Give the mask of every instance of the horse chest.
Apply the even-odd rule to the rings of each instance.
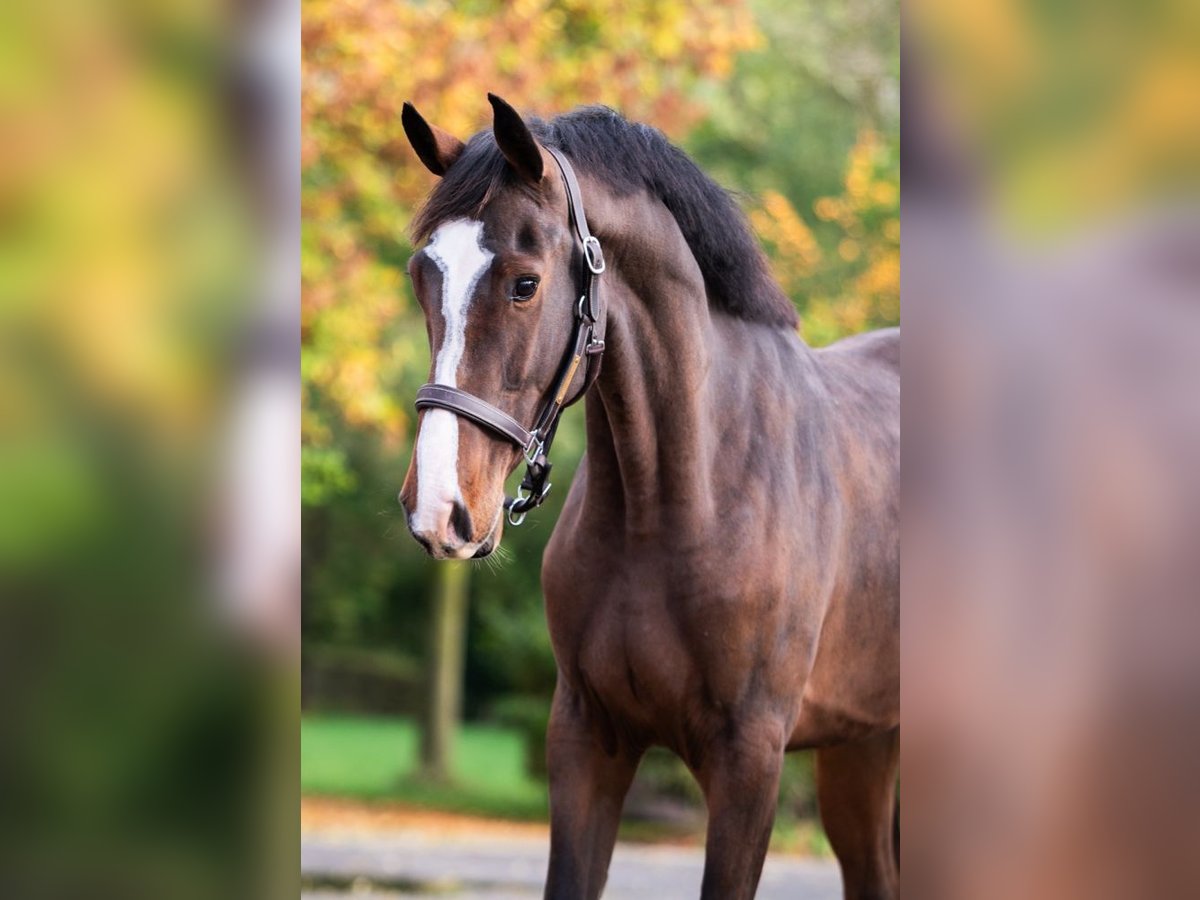
[[[689,660],[671,618],[663,608],[661,594],[643,589],[639,591],[627,590],[621,580],[615,580],[605,590],[575,597],[560,608],[548,593],[547,610],[560,668],[573,675],[587,691],[631,712],[643,707],[656,709],[669,703],[677,684],[686,676]]]
[[[765,685],[774,679],[763,679],[764,636],[774,631],[771,610],[751,610],[752,599],[719,580],[684,580],[634,567],[603,567],[604,579],[600,582],[577,570],[573,590],[556,590],[547,585],[547,612],[559,667],[569,684],[621,726],[673,745],[699,719],[732,707],[754,681]]]

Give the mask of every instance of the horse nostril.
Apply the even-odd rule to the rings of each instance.
[[[454,531],[463,542],[470,542],[473,531],[473,527],[470,515],[465,506],[459,502],[454,502],[450,518],[450,525]]]

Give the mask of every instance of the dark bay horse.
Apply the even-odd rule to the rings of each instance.
[[[427,320],[433,360],[412,461],[400,495],[413,536],[436,558],[484,557],[499,544],[504,521],[504,481],[522,459],[523,426],[554,405],[586,397],[587,450],[542,563],[546,612],[558,668],[548,739],[552,843],[546,897],[597,898],[603,889],[625,794],[646,747],[663,744],[684,759],[705,793],[709,815],[703,899],[753,898],[770,838],[784,752],[816,747],[819,805],[825,830],[841,865],[846,898],[892,898],[898,894],[897,838],[893,835],[899,723],[899,334],[894,330],[864,334],[817,351],[801,342],[793,307],[772,279],[761,251],[734,201],[658,132],[601,108],[581,109],[548,121],[526,120],[493,96],[494,126],[464,144],[405,107],[405,131],[424,165],[442,178],[414,223],[414,236],[425,243],[408,267]],[[580,291],[581,247],[589,226],[602,248],[603,322],[576,341],[591,287]],[[570,170],[586,203],[586,227],[575,227]]]

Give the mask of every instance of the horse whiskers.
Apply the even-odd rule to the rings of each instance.
[[[484,563],[492,574],[498,574],[502,568],[510,562],[513,558],[510,550],[502,545],[496,547],[491,554],[481,559],[471,561],[474,567],[478,567]]]

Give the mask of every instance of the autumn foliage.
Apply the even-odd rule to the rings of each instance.
[[[584,103],[605,103],[680,136],[703,112],[691,95],[698,81],[728,76],[738,52],[754,47],[759,37],[744,2],[689,2],[653,0],[618,4],[582,0],[455,3],[400,3],[393,0],[309,0],[303,7],[303,375],[306,392],[304,435],[306,472],[314,479],[326,478],[338,468],[334,434],[339,425],[376,432],[393,450],[399,447],[407,421],[406,404],[394,390],[406,367],[420,365],[423,349],[406,336],[424,338],[404,284],[405,231],[416,204],[431,186],[431,176],[414,160],[399,122],[403,101],[413,101],[431,121],[464,138],[488,122],[487,91],[498,92],[524,111],[551,114]]]
[[[812,206],[815,219],[831,228],[833,253],[823,251],[811,228],[786,197],[777,191],[766,191],[750,213],[750,220],[770,251],[777,277],[793,297],[804,298],[804,334],[810,342],[823,345],[844,335],[899,322],[900,306],[900,245],[898,144],[885,142],[873,129],[863,129],[847,160],[842,194],[818,198]]]

